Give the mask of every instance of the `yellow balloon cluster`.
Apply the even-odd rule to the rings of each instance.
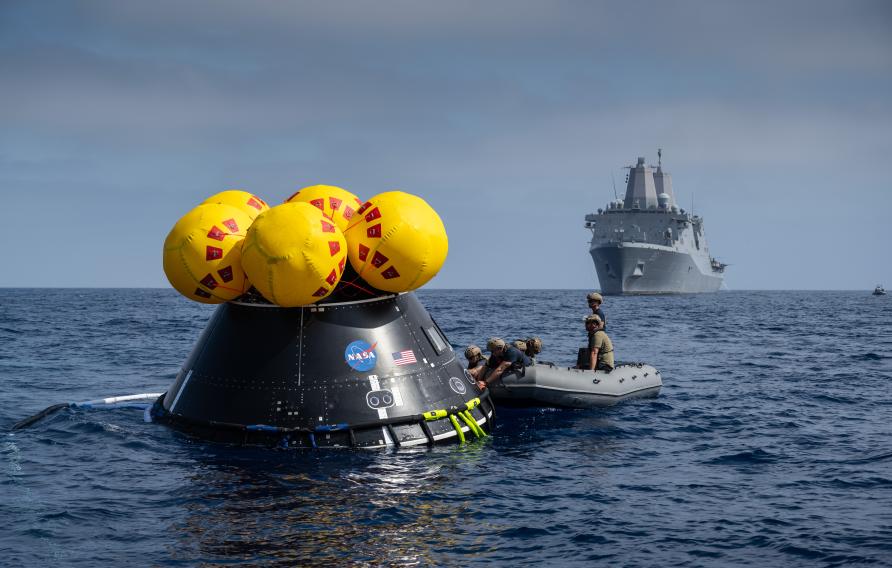
[[[165,240],[163,262],[166,276],[175,289],[188,298],[205,303],[218,303],[239,298],[252,284],[267,300],[284,307],[307,305],[328,297],[335,289],[344,273],[348,258],[354,269],[373,287],[390,292],[415,290],[434,277],[443,265],[448,251],[448,241],[443,223],[435,211],[422,198],[399,191],[380,193],[363,204],[353,193],[335,186],[315,185],[299,190],[281,205],[270,208],[262,198],[242,190],[227,190],[211,196],[180,219]]]
[[[445,261],[448,251],[448,240],[444,226],[438,214],[420,197],[399,191],[390,191],[373,196],[359,209],[345,232],[348,245],[348,256],[353,267],[369,284],[381,290],[399,292],[417,289],[436,275]]]

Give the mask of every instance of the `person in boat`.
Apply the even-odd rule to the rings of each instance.
[[[535,356],[541,353],[542,347],[542,342],[540,338],[536,336],[531,336],[533,337],[528,337],[525,341],[526,347],[525,354],[532,359],[535,364]]]
[[[472,344],[467,347],[464,353],[465,358],[468,360],[468,364],[467,369],[471,370],[481,366],[485,366],[487,362],[487,358],[483,354],[481,348]]]
[[[585,317],[585,324],[588,335],[588,361],[579,368],[601,370],[609,372],[613,370],[614,366],[614,353],[612,342],[604,330],[604,323],[599,316],[593,314]]]
[[[607,319],[601,307],[603,303],[603,298],[601,294],[594,292],[587,294],[587,301],[593,315],[597,315],[602,320],[605,333],[606,331],[606,325]]]
[[[505,374],[511,371],[518,371],[533,363],[528,356],[512,345],[508,345],[503,339],[494,337],[487,340],[487,349],[491,354],[485,366],[478,367],[469,371],[481,390],[496,382]]]

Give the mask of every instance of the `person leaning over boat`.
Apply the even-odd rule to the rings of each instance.
[[[606,331],[606,324],[607,320],[606,316],[601,308],[603,302],[603,298],[601,294],[594,292],[587,294],[587,301],[593,315],[597,315],[602,320],[605,333]]]
[[[613,370],[614,366],[614,355],[612,342],[603,329],[603,322],[599,316],[593,314],[585,317],[585,324],[588,335],[588,364],[581,368],[599,370],[603,370],[609,372]]]
[[[511,370],[519,370],[532,364],[531,360],[523,353],[512,345],[507,345],[502,338],[490,338],[487,342],[487,349],[491,354],[486,365],[472,369],[468,372],[476,380],[478,388],[483,389],[500,379],[505,373]]]
[[[477,346],[472,344],[467,347],[464,353],[465,358],[468,360],[468,364],[467,369],[471,370],[481,366],[485,366],[487,362],[487,358],[483,354],[481,349]]]

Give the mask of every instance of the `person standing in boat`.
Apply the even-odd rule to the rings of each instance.
[[[596,292],[592,292],[587,295],[587,301],[593,315],[597,315],[603,323],[603,329],[606,333],[606,325],[607,319],[601,307],[603,300],[602,295]]]
[[[585,324],[588,335],[588,359],[583,358],[583,363],[579,367],[610,372],[614,369],[614,352],[612,342],[604,330],[604,323],[599,316],[593,314],[585,317]]]
[[[468,360],[468,364],[467,369],[471,370],[486,365],[487,359],[483,354],[481,349],[477,346],[472,344],[467,347],[464,353],[465,358]]]
[[[520,370],[532,364],[531,360],[523,353],[512,345],[508,345],[502,338],[490,338],[487,343],[487,349],[491,354],[486,365],[471,369],[469,372],[476,381],[478,386],[481,390],[496,382],[507,372]]]

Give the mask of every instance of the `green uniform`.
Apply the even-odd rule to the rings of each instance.
[[[610,339],[602,329],[589,334],[588,346],[589,350],[598,349],[598,358],[596,368],[600,368],[603,366],[609,367],[610,369],[614,369],[614,356],[612,343]]]

